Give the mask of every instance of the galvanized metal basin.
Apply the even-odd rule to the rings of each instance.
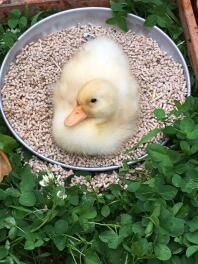
[[[23,140],[16,132],[9,123],[8,119],[7,119],[3,109],[1,93],[1,88],[3,85],[5,76],[9,69],[10,62],[15,61],[16,57],[23,47],[30,42],[35,41],[46,36],[51,33],[62,30],[64,28],[72,26],[78,23],[82,24],[89,24],[87,23],[105,25],[105,20],[111,16],[111,9],[107,8],[87,7],[89,8],[80,8],[64,11],[50,16],[44,19],[36,24],[30,28],[22,35],[20,37],[13,47],[10,50],[6,56],[1,67],[0,74],[0,109],[3,117],[7,125],[15,137],[27,148],[34,154],[43,159],[49,162],[53,163],[58,164],[66,168],[82,170],[96,171],[100,171],[111,170],[119,168],[119,165],[108,166],[98,167],[87,167],[77,166],[60,162],[46,157],[38,153],[29,146]],[[188,68],[184,59],[181,53],[175,44],[163,31],[156,27],[152,28],[146,28],[144,25],[144,19],[141,18],[135,15],[130,14],[127,18],[128,27],[138,34],[146,36],[156,40],[162,50],[166,52],[168,55],[172,56],[174,60],[182,65],[184,72],[185,79],[187,84],[187,94],[190,95],[191,91],[191,87],[189,73]],[[136,161],[129,161],[130,165]],[[142,159],[143,157],[139,158]]]

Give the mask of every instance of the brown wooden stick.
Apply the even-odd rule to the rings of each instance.
[[[198,24],[198,0],[195,0],[191,2],[195,3],[194,4],[194,11],[197,24]]]
[[[190,56],[191,61],[196,77],[197,81],[198,79],[198,27],[193,10],[192,5],[190,0],[177,0],[177,1],[179,8],[179,12],[183,28],[184,28],[184,32],[187,44],[189,56]]]
[[[25,5],[28,5],[30,13],[32,14],[37,12],[41,10],[47,10],[58,9],[60,10],[68,8],[87,7],[108,7],[109,5],[109,0],[27,0],[23,2],[19,2],[8,4],[1,4],[0,7],[0,19],[5,21],[11,9],[16,8],[22,10],[23,10]]]
[[[7,156],[4,152],[0,150],[0,183],[3,179],[3,178],[11,172],[12,168]]]

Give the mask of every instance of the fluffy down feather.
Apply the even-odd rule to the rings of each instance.
[[[129,67],[128,60],[121,47],[114,41],[106,37],[99,37],[86,43],[72,59],[64,65],[60,79],[55,85],[53,98],[54,104],[54,112],[52,128],[54,138],[57,144],[64,149],[69,152],[79,153],[91,155],[100,155],[113,153],[118,150],[122,143],[126,140],[133,134],[136,124],[136,120],[138,109],[138,85],[135,79],[131,74]],[[73,109],[78,105],[84,114],[84,118],[76,121],[71,125],[67,125],[69,120],[73,118]]]

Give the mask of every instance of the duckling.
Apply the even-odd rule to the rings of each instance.
[[[98,37],[85,43],[80,50],[69,62],[64,65],[60,78],[55,85],[53,97],[54,112],[52,126],[52,131],[55,142],[66,151],[74,153],[92,155],[106,155],[111,154],[119,150],[122,144],[134,133],[136,126],[136,120],[138,109],[138,83],[130,72],[128,60],[122,49],[116,42],[109,38],[105,37]]]

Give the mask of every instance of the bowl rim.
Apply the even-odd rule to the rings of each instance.
[[[86,171],[98,172],[103,171],[108,171],[117,169],[121,167],[121,165],[112,165],[97,167],[87,167],[76,165],[70,165],[60,161],[49,158],[39,153],[26,143],[12,127],[7,118],[5,114],[3,109],[3,105],[1,93],[1,86],[0,89],[0,111],[5,122],[7,126],[17,140],[26,148],[33,154],[41,159],[50,163],[59,165],[64,168],[75,170]],[[3,70],[11,53],[14,49],[18,42],[27,35],[31,31],[35,28],[39,26],[47,21],[63,14],[66,14],[74,12],[80,12],[88,10],[93,11],[105,11],[112,12],[111,8],[101,7],[83,7],[79,8],[74,8],[58,12],[47,17],[38,22],[29,28],[23,33],[9,50],[6,55],[2,63],[0,70],[0,81],[1,79]],[[185,60],[181,52],[177,46],[171,38],[162,30],[159,27],[155,26],[151,28],[156,30],[166,38],[168,39],[171,44],[175,47],[180,58],[182,62],[182,67],[185,74],[185,78],[187,89],[187,96],[191,96],[191,84],[190,77],[187,65]],[[136,160],[127,161],[127,164],[130,165],[134,164],[143,160],[148,156],[145,154]],[[130,13],[127,17],[132,17],[144,23],[145,19],[139,16]],[[166,144],[168,140],[166,140],[161,143]]]

